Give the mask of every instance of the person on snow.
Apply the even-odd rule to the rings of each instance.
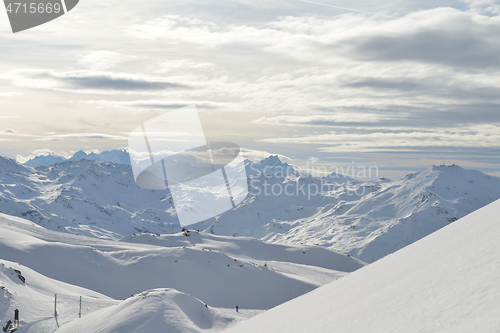
[[[236,312],[239,312],[239,306],[237,304],[236,308]]]
[[[19,326],[19,310],[17,309],[15,309],[14,324],[18,326]]]

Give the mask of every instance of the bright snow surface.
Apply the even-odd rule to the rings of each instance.
[[[17,332],[54,332],[57,324],[53,315],[54,293],[60,295],[61,301],[58,322],[61,325],[77,317],[78,296],[82,295],[85,305],[84,318],[92,311],[123,301],[118,305],[93,315],[93,319],[77,320],[83,324],[72,323],[68,332],[165,332],[219,331],[230,324],[287,301],[290,296],[297,297],[363,266],[362,262],[343,254],[316,246],[304,246],[298,247],[267,244],[255,239],[209,235],[194,231],[170,235],[143,234],[130,236],[118,242],[50,231],[24,219],[0,214],[0,257],[3,264],[0,276],[0,286],[5,287],[0,295],[0,318],[2,325],[13,318],[13,310],[18,306],[22,313],[21,326]],[[90,322],[96,324],[102,321],[97,331],[87,329]],[[27,280],[25,285],[14,272],[17,268]],[[150,331],[142,326],[149,319],[152,324]],[[235,311],[236,304],[242,309],[239,315]],[[122,326],[110,325],[121,322],[129,323]],[[137,296],[148,290],[146,297]],[[129,319],[129,313],[137,314]]]
[[[226,331],[235,333],[274,332],[359,332],[500,332],[500,200],[489,205],[432,234],[345,277],[237,325]]]
[[[104,295],[79,287],[48,278],[20,264],[3,260],[0,260],[0,324],[3,328],[8,320],[14,321],[14,309],[20,310],[20,326],[16,333],[29,332],[37,333],[48,332],[54,332],[58,326],[68,322],[78,317],[79,309],[79,296],[83,297],[82,308],[84,314],[114,305],[119,302]],[[54,317],[54,306],[55,294],[58,294],[58,318]],[[25,281],[21,281],[16,271],[20,272]]]

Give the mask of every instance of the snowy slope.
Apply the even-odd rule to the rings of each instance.
[[[500,213],[500,200],[477,211],[409,246],[330,284],[239,324],[226,331],[239,333],[270,332],[433,332],[498,332],[500,328],[500,263],[498,257],[500,250],[500,225],[498,217]]]
[[[205,307],[204,303],[191,296],[172,289],[164,289],[141,292],[128,298],[124,301],[117,301],[95,292],[48,278],[22,265],[0,259],[0,326],[5,327],[8,320],[13,321],[15,308],[20,311],[20,325],[15,332],[20,333],[83,332],[132,332],[136,330],[142,332],[218,332],[239,321],[247,319],[263,311],[245,309],[238,314],[232,309]],[[82,299],[82,318],[78,320],[80,295]],[[57,293],[57,317],[54,316],[54,297]],[[19,277],[23,278],[24,282]]]
[[[234,310],[206,307],[202,301],[191,296],[172,289],[156,289],[143,292],[131,297],[117,305],[93,313],[83,318],[62,326],[56,333],[86,333],[90,332],[109,333],[130,333],[134,332],[141,333],[176,332],[219,332],[238,321],[246,319],[256,314],[256,311],[244,310],[238,314]]]
[[[54,332],[58,326],[78,318],[79,308],[79,299],[82,295],[82,313],[85,315],[91,312],[117,304],[118,302],[104,295],[79,287],[71,285],[48,278],[20,264],[3,260],[0,260],[0,324],[3,328],[9,320],[13,321],[15,308],[20,311],[20,328],[15,332],[20,333],[26,332],[37,333]],[[54,317],[54,294],[58,294],[58,319]],[[24,283],[19,277],[23,277]]]
[[[362,263],[358,260],[336,252],[317,246],[285,246],[266,243],[254,238],[220,236],[192,231],[187,231],[183,233],[171,235],[141,234],[135,234],[124,238],[120,241],[130,243],[155,245],[169,248],[172,247],[187,247],[205,250],[222,252],[240,260],[253,260],[259,263],[264,264],[266,260],[320,267],[328,269],[347,272],[351,272],[361,267]]]
[[[359,181],[346,175],[335,172],[333,172],[328,175],[323,177],[324,180],[329,181],[340,183],[353,182],[357,182]]]
[[[264,265],[265,261],[251,256],[264,244],[260,241],[249,245],[247,240],[233,237],[217,238],[219,242],[237,253],[246,253],[238,256],[223,252],[224,246],[217,250],[180,242],[182,237],[210,244],[212,237],[205,241],[203,233],[191,236],[178,235],[173,245],[163,246],[111,241],[50,231],[25,220],[1,214],[0,219],[0,255],[2,259],[19,262],[46,276],[95,291],[116,299],[122,299],[145,290],[169,287],[201,299],[211,306],[232,308],[237,304],[244,308],[259,309],[268,309],[288,299],[290,291],[295,295],[304,294],[327,282],[334,280],[364,265],[363,263],[331,250],[275,246],[265,252],[269,263],[277,262],[276,267]],[[285,263],[291,263],[292,268],[283,271],[280,259],[288,252]],[[316,266],[317,258],[303,259],[315,256],[316,251],[326,263]]]
[[[192,226],[191,228],[227,236],[235,235],[254,237],[278,244],[319,245],[340,251],[369,262],[374,261],[407,245],[500,198],[500,178],[454,166],[436,166],[394,181],[384,179],[368,182],[339,181],[334,177],[319,178],[297,173],[290,165],[281,162],[277,156],[271,156],[259,163],[247,164],[250,193],[244,201],[234,209],[214,218]],[[28,219],[49,229],[107,239],[118,240],[130,234],[144,231],[171,235],[181,231],[169,190],[146,190],[138,188],[134,182],[130,166],[86,160],[65,162],[34,170],[8,159],[0,158],[0,211]]]

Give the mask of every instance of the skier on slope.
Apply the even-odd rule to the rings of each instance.
[[[236,308],[236,312],[239,312],[239,306],[237,304]]]

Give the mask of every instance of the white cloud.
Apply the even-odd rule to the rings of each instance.
[[[23,93],[17,92],[3,92],[5,93],[0,93],[0,97],[16,97],[24,95]]]
[[[47,135],[34,140],[41,141],[78,141],[99,140],[127,140],[128,138],[123,136],[99,133],[69,133],[71,134]]]
[[[82,56],[78,61],[78,65],[92,70],[99,71],[107,70],[114,67],[123,62],[135,58],[132,56],[126,56],[119,53],[110,51],[101,50],[99,51],[91,51]]]
[[[260,141],[270,143],[311,145],[318,146],[318,150],[325,152],[345,152],[349,151],[366,152],[407,151],[427,149],[434,148],[472,148],[476,149],[487,148],[496,148],[500,146],[500,127],[483,125],[474,127],[464,128],[454,131],[439,130],[396,132],[380,132],[376,131],[367,133],[341,133],[333,132],[322,134],[296,137],[263,139]]]
[[[469,6],[471,12],[476,13],[484,14],[499,15],[500,13],[500,5],[497,0],[461,0],[464,2]]]
[[[195,70],[207,70],[214,69],[217,67],[214,63],[208,62],[197,62],[185,59],[174,59],[176,60],[162,61],[158,62],[155,64],[150,66],[148,70],[159,73],[170,73],[175,71],[179,71],[188,72]]]
[[[393,115],[369,113],[340,112],[340,113],[333,115],[298,116],[262,117],[252,122],[259,124],[278,125],[301,126],[338,126],[339,124],[346,123],[352,124],[357,123],[377,123],[393,119]]]

